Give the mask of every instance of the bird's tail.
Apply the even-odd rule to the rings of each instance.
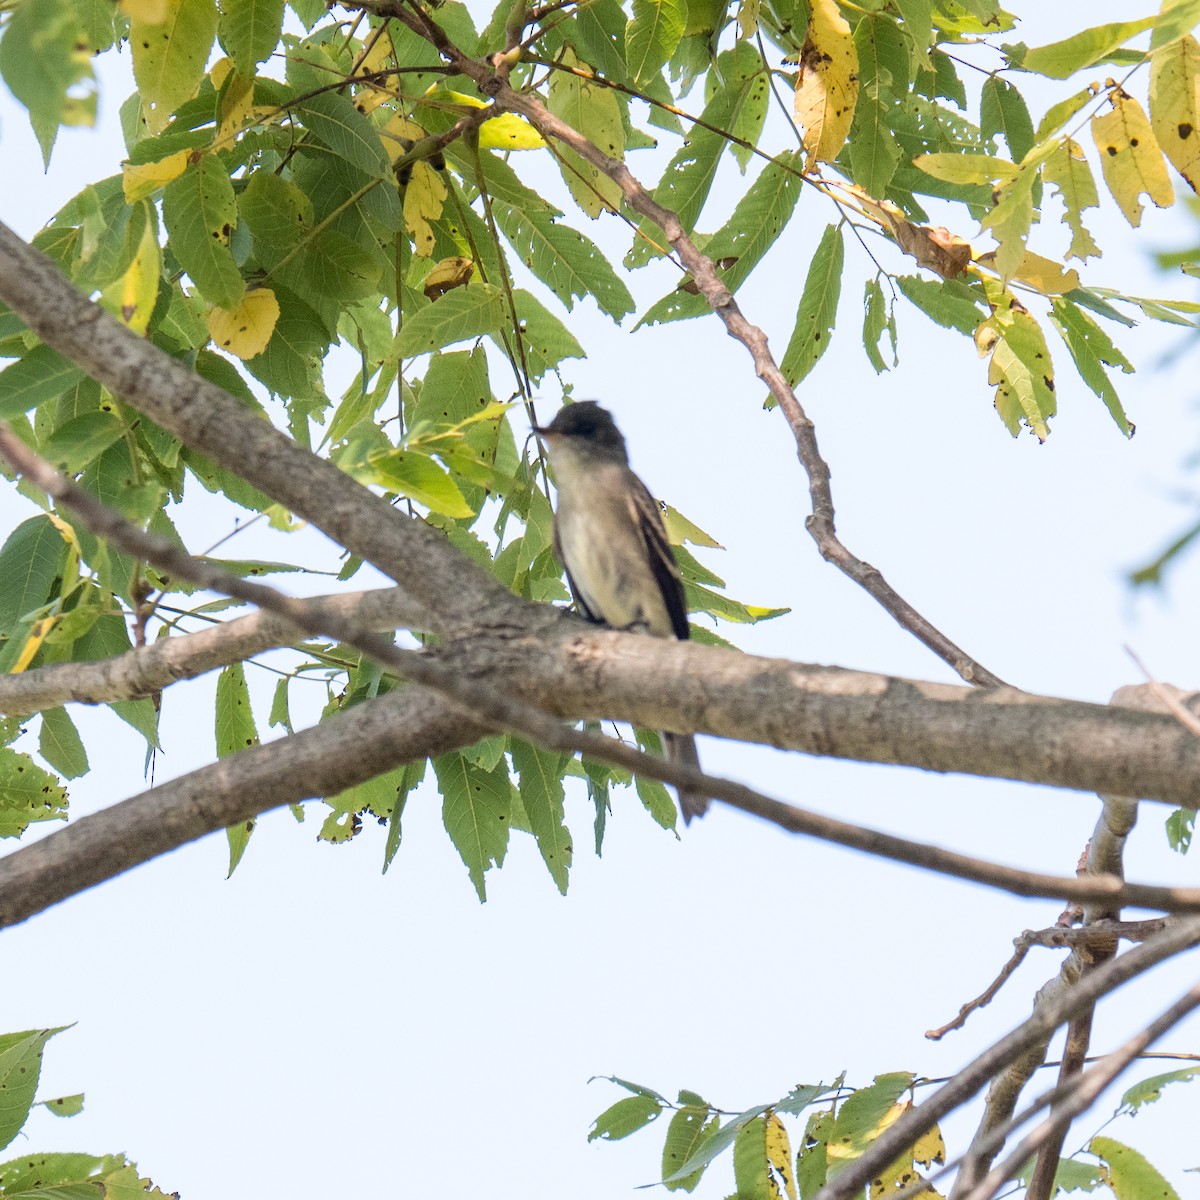
[[[664,756],[668,761],[697,768],[700,766],[695,739],[691,734],[661,733]],[[709,806],[710,798],[702,792],[681,789],[678,794],[679,805],[686,825],[692,818],[704,815]]]

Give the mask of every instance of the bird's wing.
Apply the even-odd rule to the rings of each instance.
[[[663,598],[675,636],[686,641],[690,635],[683,582],[668,537],[660,506],[637,477],[631,473],[632,485],[628,492],[628,501],[631,517],[646,547],[649,563]]]

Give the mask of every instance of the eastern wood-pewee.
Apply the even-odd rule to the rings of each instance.
[[[629,465],[625,442],[609,413],[593,401],[583,401],[562,408],[549,426],[534,428],[547,446],[558,492],[553,547],[565,570],[577,604],[588,619],[617,628],[663,637],[689,638],[689,628],[682,580],[671,549],[660,507]],[[694,736],[663,732],[664,755],[670,760],[699,767]],[[708,810],[709,797],[686,790],[678,794],[685,823]]]

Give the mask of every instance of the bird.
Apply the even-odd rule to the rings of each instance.
[[[565,571],[576,605],[589,620],[615,628],[665,638],[689,639],[690,634],[682,579],[669,541],[660,506],[630,467],[625,440],[609,412],[594,401],[579,401],[561,408],[549,425],[533,427],[547,449],[557,491],[553,538],[554,551]],[[662,732],[663,752],[668,761],[700,768],[693,735]],[[701,792],[679,789],[679,805],[686,824],[707,810],[710,798]]]

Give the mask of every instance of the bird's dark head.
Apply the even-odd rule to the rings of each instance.
[[[569,448],[572,454],[587,454],[610,461],[628,462],[625,441],[610,413],[594,401],[580,401],[561,408],[549,426],[535,428],[535,432],[547,442],[553,454],[556,447]]]

